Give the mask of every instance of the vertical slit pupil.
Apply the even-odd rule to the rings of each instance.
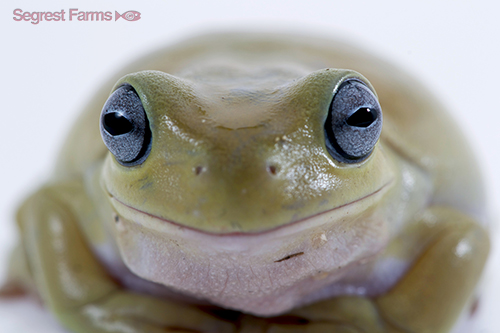
[[[360,127],[367,127],[373,123],[376,120],[377,116],[375,111],[370,108],[360,108],[353,114],[347,119],[347,124],[351,126]]]
[[[104,114],[103,125],[107,132],[114,136],[128,133],[128,132],[132,131],[133,127],[132,123],[121,114],[117,112],[112,112],[105,115]]]

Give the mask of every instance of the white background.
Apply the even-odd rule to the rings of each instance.
[[[82,106],[111,74],[136,57],[165,44],[197,33],[216,30],[305,31],[315,34],[331,35],[357,44],[400,65],[422,81],[447,105],[470,139],[482,164],[487,183],[493,220],[498,220],[500,197],[500,108],[499,104],[500,42],[499,3],[495,1],[393,1],[389,0],[367,1],[308,0],[298,1],[232,1],[156,0],[147,2],[131,1],[2,1],[0,8],[1,67],[0,78],[0,228],[0,281],[4,278],[7,253],[16,240],[13,218],[15,207],[29,191],[33,190],[46,179],[58,150]],[[62,332],[52,318],[31,300],[0,301],[0,332]],[[75,8],[85,11],[139,11],[143,16],[138,22],[128,22],[122,19],[108,22],[43,22],[36,24],[13,21],[13,11],[16,7],[26,11],[57,11]],[[481,320],[477,332],[500,333],[500,321],[496,315],[500,296],[500,285],[494,281],[500,278],[499,247],[495,244],[485,280],[485,292],[481,305]],[[493,222],[493,234],[498,229]]]

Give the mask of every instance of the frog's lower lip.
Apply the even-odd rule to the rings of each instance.
[[[215,232],[199,229],[181,224],[135,208],[125,203],[119,199],[108,190],[106,191],[112,200],[116,201],[120,205],[132,211],[162,222],[178,229],[179,230],[189,230],[203,234],[214,236],[234,236],[257,235],[267,234],[276,231],[289,228],[293,226],[299,225],[323,215],[337,211],[368,200],[378,194],[382,194],[389,186],[393,181],[392,179],[373,192],[356,200],[355,200],[316,214],[294,221],[289,222],[275,227],[263,230],[243,232],[240,231],[236,232]]]

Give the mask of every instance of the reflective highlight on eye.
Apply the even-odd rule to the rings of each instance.
[[[361,108],[359,109],[347,119],[347,124],[351,126],[360,127],[367,127],[371,125],[377,118],[377,113],[373,110],[369,108]]]

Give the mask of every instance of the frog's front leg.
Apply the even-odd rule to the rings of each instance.
[[[450,330],[473,293],[486,261],[490,246],[488,234],[476,221],[458,211],[441,207],[437,207],[428,211],[424,216],[424,223],[430,225],[432,229],[439,228],[432,242],[407,274],[389,293],[376,299],[382,317],[396,327],[402,327],[411,332],[446,332]]]
[[[313,322],[332,322],[349,324],[355,331],[377,333],[391,332],[414,333],[433,333],[448,332],[469,300],[482,271],[489,251],[489,239],[486,231],[471,218],[457,211],[441,207],[435,207],[428,210],[421,221],[428,230],[430,240],[429,245],[402,279],[386,294],[373,299],[358,297],[341,297],[321,302],[296,310],[292,314],[305,318]]]
[[[23,242],[30,271],[37,289],[42,299],[64,325],[73,332],[89,333],[155,332],[233,332],[233,326],[192,307],[179,305],[175,303],[125,291],[118,286],[94,257],[80,232],[76,218],[71,209],[62,201],[57,188],[43,189],[28,199],[20,210],[19,221],[21,225]]]

